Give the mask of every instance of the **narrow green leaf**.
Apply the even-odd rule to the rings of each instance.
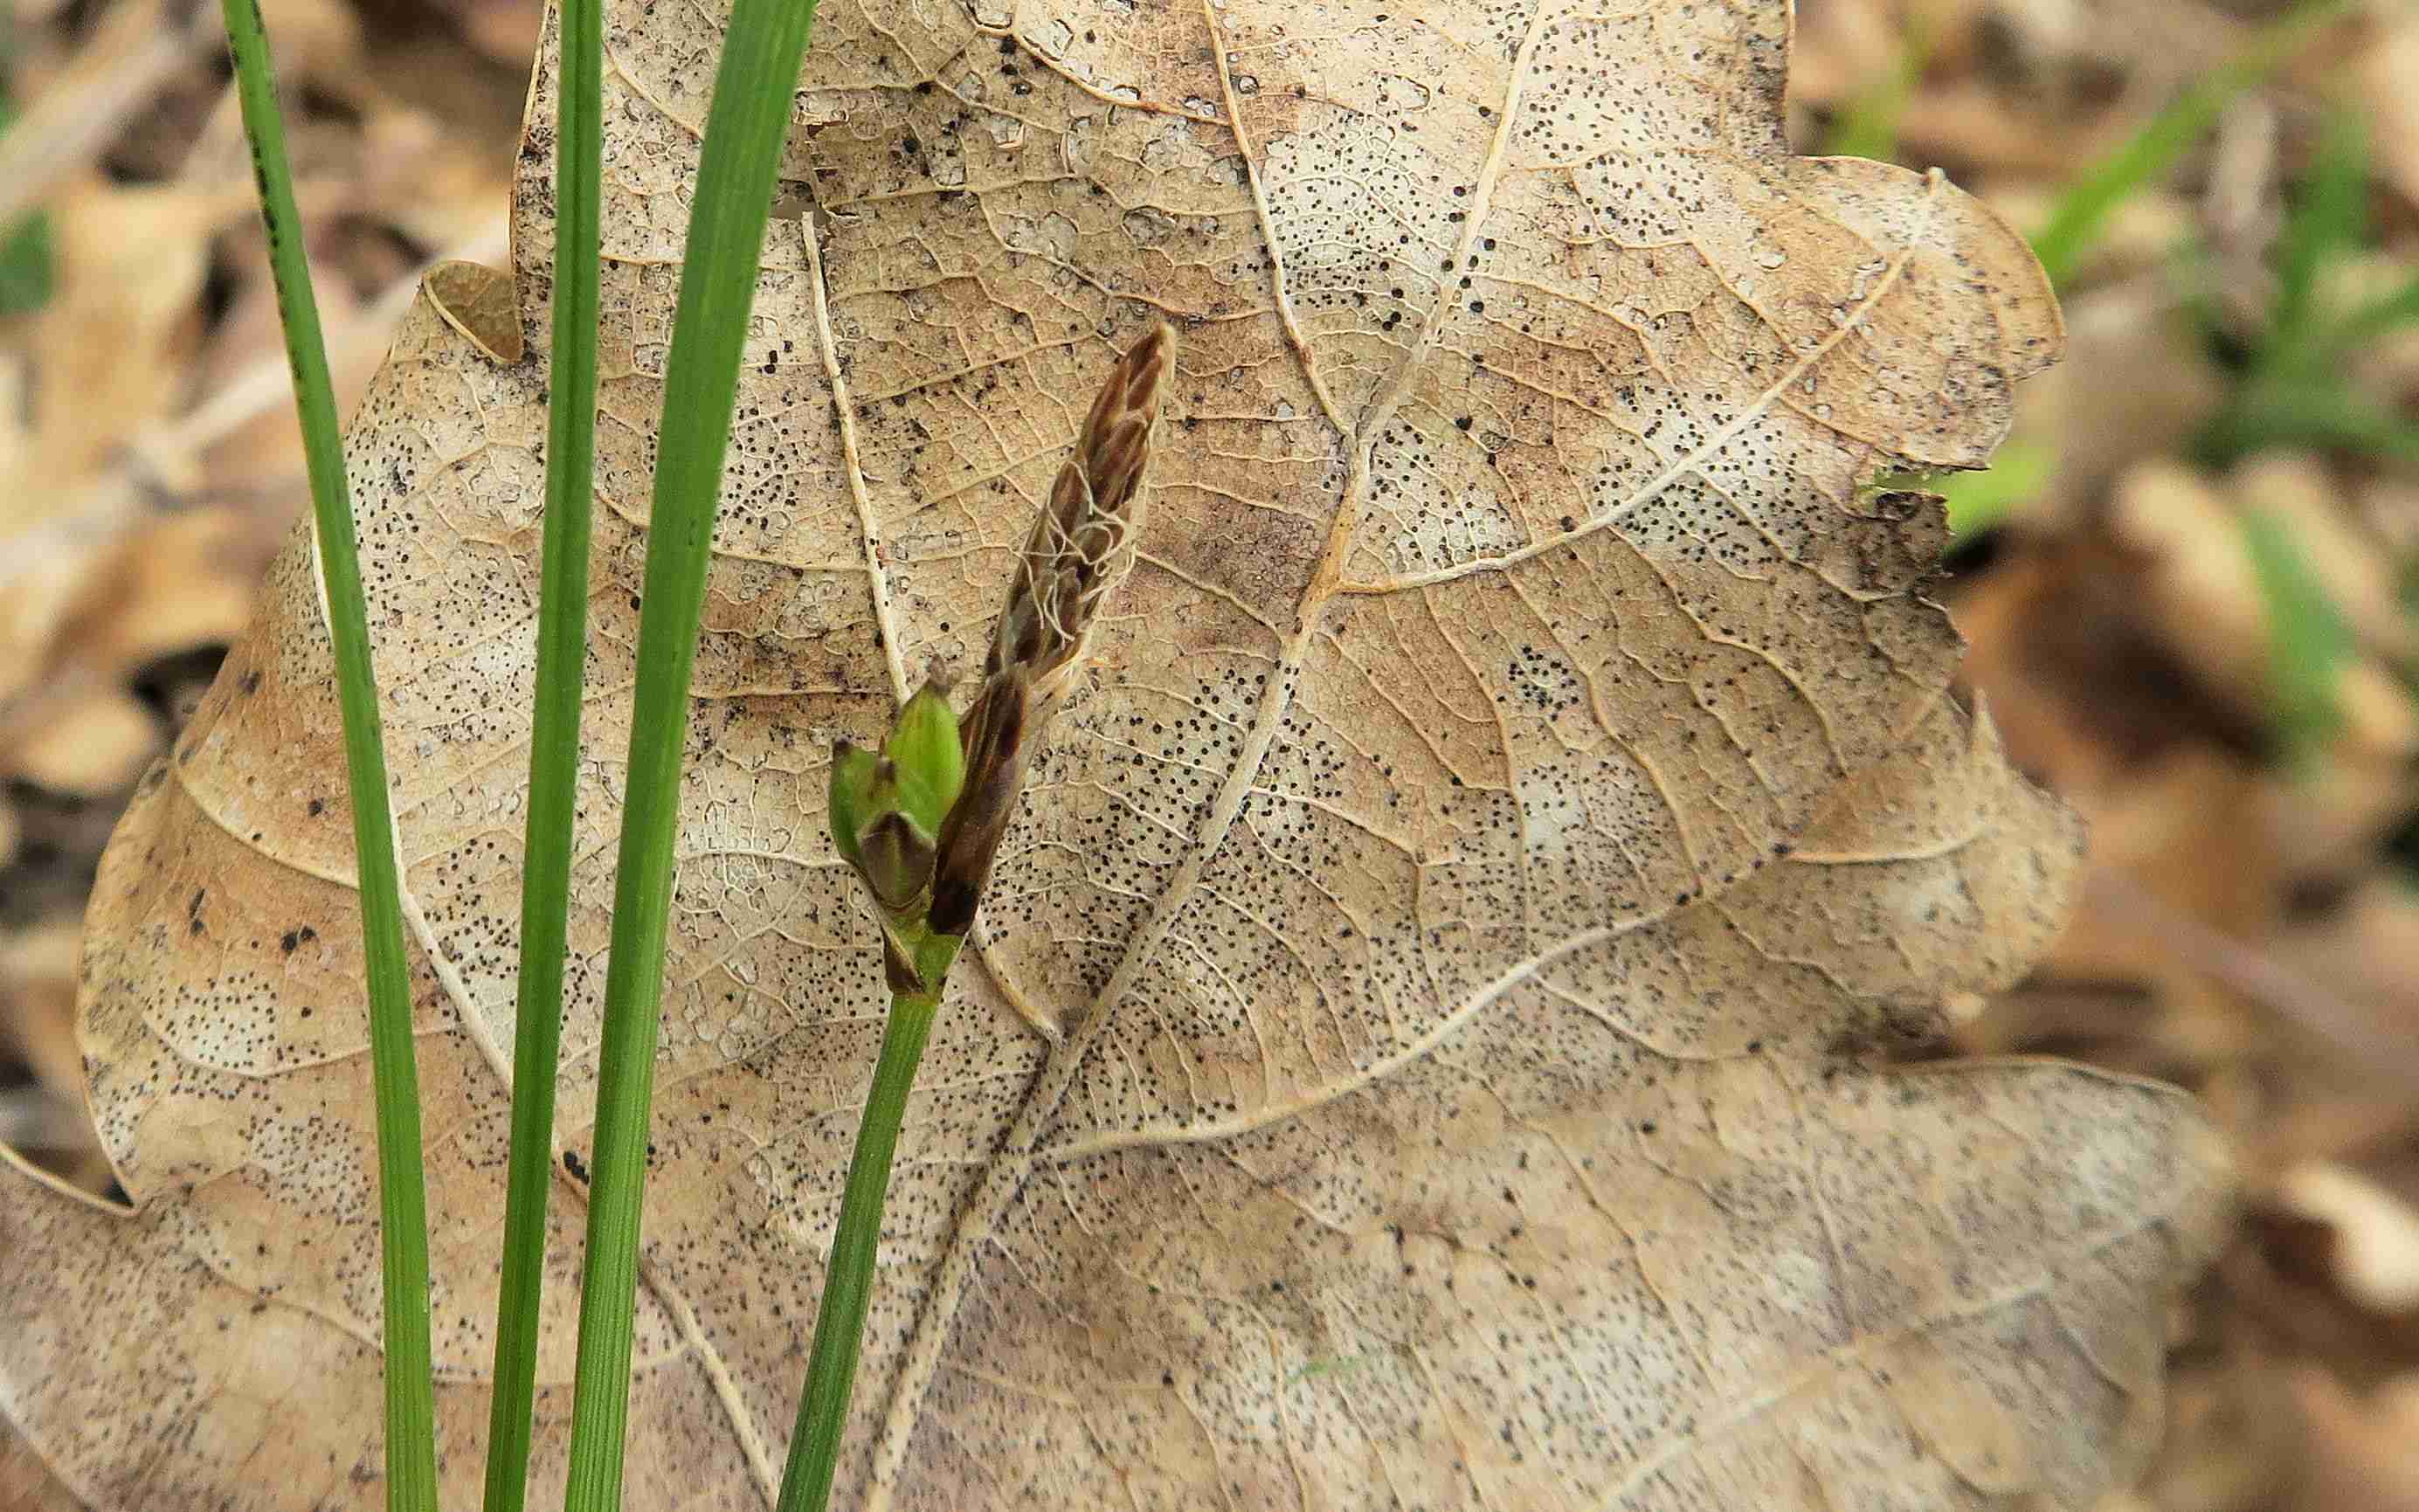
[[[552,1149],[585,654],[599,309],[602,0],[561,0],[554,266],[547,486],[531,770],[524,849],[511,1137],[485,1492],[486,1512],[520,1512],[525,1501],[553,1157]]]
[[[2274,721],[2289,753],[2299,756],[2324,743],[2340,725],[2342,715],[2338,693],[2341,672],[2353,652],[2353,635],[2295,541],[2278,520],[2263,512],[2250,511],[2242,517],[2242,539],[2266,606],[2275,701]]]
[[[697,177],[665,384],[646,562],[604,1022],[566,1506],[569,1512],[610,1512],[621,1505],[632,1320],[665,945],[674,866],[682,753],[689,720],[689,688],[720,476],[777,168],[814,8],[813,0],[736,0],[721,50]]]
[[[28,215],[0,237],[0,316],[29,313],[48,303],[54,288],[52,240],[48,217],[38,211]],[[14,71],[16,21],[13,11],[0,13],[0,135],[13,126],[16,115],[14,96],[8,76]]]
[[[2057,460],[2052,449],[2030,437],[2017,436],[2001,444],[1988,469],[1950,474],[1932,485],[1943,498],[1952,538],[1962,540],[2000,524],[2025,503],[2045,492]]]
[[[0,241],[0,316],[28,314],[49,304],[54,285],[53,246],[48,218],[39,211],[26,217]]]
[[[340,700],[362,915],[381,1212],[387,1504],[392,1512],[433,1512],[437,1504],[425,1198],[409,978],[400,912],[398,876],[376,681],[336,409],[307,261],[265,30],[255,0],[223,0],[241,116],[250,140],[303,440]]]
[[[2204,135],[2231,99],[2266,77],[2294,54],[2316,27],[2343,6],[2344,0],[2305,0],[2266,27],[2234,57],[2198,81],[2143,127],[2132,139],[2070,183],[2044,227],[2031,239],[2034,251],[2055,286],[2068,284],[2099,237],[2110,213],[2123,201],[2164,174]]]
[[[2000,444],[1987,469],[1958,471],[1925,471],[1882,474],[1872,483],[1875,490],[1909,490],[1933,493],[1941,498],[1952,537],[1961,540],[1998,525],[2025,502],[2045,490],[2056,467],[2056,451],[2037,439],[2020,434]]]
[[[2356,114],[2341,108],[2330,115],[2321,146],[2279,237],[2276,288],[2261,364],[2293,372],[2307,371],[2308,349],[2313,343],[2319,285],[2324,268],[2355,249],[2367,233],[2367,184],[2370,163],[2365,127]]]
[[[2370,404],[2338,384],[2267,382],[2245,386],[2232,404],[2200,433],[2196,449],[2202,461],[2220,470],[2242,457],[2273,446],[2299,446],[2350,452],[2419,467],[2419,426]]]

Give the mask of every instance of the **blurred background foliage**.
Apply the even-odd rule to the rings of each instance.
[[[1851,151],[1948,171],[2029,235],[2062,295],[2072,344],[2064,365],[2021,393],[2018,428],[1988,471],[1891,482],[1945,495],[1957,542],[1941,593],[1973,643],[1966,687],[1995,714],[2018,760],[2091,819],[2090,879],[2073,926],[2033,980],[1997,1001],[1964,1005],[1950,1054],[2054,1053],[2179,1082],[2200,1092],[2235,1144],[2245,1196],[2234,1244],[2173,1319],[2169,1442],[2149,1481],[2103,1512],[2411,1512],[2419,1507],[2419,6],[2125,3],[2119,0],[1808,0],[1801,8],[1792,125],[1802,151]]]
[[[1974,643],[1964,691],[1992,709],[2019,761],[2092,820],[2090,880],[2073,927],[2033,980],[1998,1000],[1951,1004],[1957,1030],[1934,1054],[2058,1053],[2192,1087],[2233,1139],[2246,1195],[2233,1246],[2173,1318],[2169,1445],[2148,1483],[2098,1512],[2419,1512],[2419,2],[2388,0],[1800,0],[1788,124],[1796,147],[1941,169],[2032,237],[2066,303],[2069,358],[2021,392],[2018,428],[1988,471],[1883,482],[1943,494],[1958,543],[1937,590]],[[258,573],[308,499],[216,8],[181,0],[11,0],[0,15],[0,1139],[99,1191],[111,1180],[85,1127],[71,1023],[77,928],[100,847],[136,777],[163,749],[250,613]],[[497,264],[540,0],[263,0],[285,81],[299,186],[341,401],[358,396],[425,266],[453,255]],[[0,1445],[0,1512],[28,1485]]]

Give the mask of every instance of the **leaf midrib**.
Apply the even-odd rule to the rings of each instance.
[[[1227,106],[1227,123],[1249,177],[1278,316],[1304,377],[1333,428],[1352,444],[1352,462],[1323,551],[1296,607],[1294,630],[1285,638],[1251,727],[1190,851],[1130,941],[1104,986],[1062,1040],[1050,1045],[1043,1070],[982,1180],[952,1227],[932,1290],[917,1314],[907,1351],[893,1378],[875,1450],[868,1503],[872,1512],[885,1512],[974,1264],[972,1257],[990,1235],[1033,1170],[1033,1153],[1056,1116],[1091,1046],[1192,896],[1253,789],[1261,764],[1276,739],[1325,607],[1341,580],[1342,563],[1351,543],[1357,501],[1366,497],[1374,440],[1407,394],[1414,375],[1450,319],[1453,302],[1441,285],[1416,340],[1409,345],[1357,427],[1348,421],[1326,386],[1291,305],[1282,248],[1271,220],[1258,159],[1243,128],[1214,6],[1203,0],[1202,13]],[[1518,111],[1522,81],[1551,8],[1550,0],[1536,0],[1507,83],[1495,134],[1451,260],[1456,268],[1468,260],[1485,224]]]

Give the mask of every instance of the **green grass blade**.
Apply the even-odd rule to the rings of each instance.
[[[1963,541],[2006,522],[2022,505],[2044,492],[2054,475],[2057,459],[2055,450],[2037,439],[2017,433],[1999,445],[1988,468],[1947,472],[1929,471],[1886,473],[1874,479],[1872,486],[1878,491],[1908,490],[1934,494],[1941,499],[1952,539]]]
[[[2289,755],[2297,758],[2324,744],[2340,725],[2342,716],[2338,692],[2341,672],[2354,651],[2352,633],[2288,531],[2273,517],[2255,511],[2244,514],[2242,524],[2245,548],[2266,606],[2275,702],[2274,721]]]
[[[2306,372],[2308,351],[2314,342],[2319,284],[2325,266],[2353,251],[2366,235],[2369,157],[2364,125],[2353,112],[2340,109],[2330,116],[2321,147],[2279,237],[2276,291],[2263,351],[2263,365]]]
[[[401,919],[398,877],[377,690],[340,433],[263,24],[255,0],[223,0],[242,120],[250,139],[303,440],[340,699],[362,913],[380,1191],[384,1319],[387,1504],[392,1512],[433,1512],[437,1505],[425,1202],[410,988]]]
[[[26,314],[40,309],[50,301],[54,285],[52,239],[47,216],[36,211],[0,239],[0,316]]]
[[[2033,249],[2055,286],[2067,285],[2098,238],[2110,213],[2123,201],[2169,170],[2184,152],[2204,135],[2231,99],[2267,76],[2294,54],[2315,28],[2341,7],[2345,0],[2306,0],[2266,27],[2237,55],[2196,83],[2112,154],[2081,175],[2065,192],[2043,228],[2032,238]]]
[[[602,0],[561,0],[554,266],[547,485],[531,773],[525,834],[512,1125],[485,1494],[486,1512],[520,1512],[525,1501],[547,1237],[547,1207],[554,1177],[552,1146],[585,656],[599,314]]]
[[[48,304],[54,286],[52,240],[48,217],[37,210],[0,235],[0,316],[29,313]],[[0,136],[14,124],[16,114],[13,87],[16,20],[12,12],[0,12]]]
[[[2249,386],[2197,438],[2196,450],[2203,462],[2221,471],[2237,459],[2273,446],[2299,446],[2356,453],[2419,467],[2419,426],[2364,400],[2339,385],[2314,383],[2265,383]]]
[[[703,142],[667,370],[643,586],[637,673],[606,998],[566,1508],[571,1512],[611,1512],[620,1505],[638,1244],[679,799],[682,751],[688,725],[688,697],[717,492],[775,177],[814,8],[812,0],[736,0],[722,48]]]
[[[2044,494],[2055,472],[2057,458],[2052,449],[2034,439],[2018,435],[2000,445],[1987,469],[1950,474],[1931,485],[1943,499],[1952,539],[1964,540],[2007,521],[2020,506]]]
[[[823,1512],[828,1499],[860,1352],[887,1185],[906,1101],[938,1007],[938,997],[898,996],[893,999],[846,1180],[840,1211],[777,1512]]]

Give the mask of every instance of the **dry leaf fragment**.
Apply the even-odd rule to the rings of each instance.
[[[0,1504],[16,1512],[84,1512],[85,1504],[52,1473],[39,1456],[15,1431],[4,1417],[0,1417]]]
[[[2419,1310],[2419,1213],[2396,1194],[2353,1168],[2333,1162],[2312,1161],[2288,1169],[2278,1179],[2277,1200],[2288,1211],[2331,1229],[2334,1277],[2350,1299],[2373,1312],[2389,1316]]]
[[[1925,594],[1946,530],[1934,505],[1860,492],[1882,471],[1980,464],[2060,332],[2037,267],[2005,225],[1935,176],[1787,156],[1780,132],[1786,5],[1301,7],[1261,0],[1172,11],[972,5],[826,10],[804,74],[789,176],[814,208],[769,234],[701,647],[632,1399],[632,1505],[757,1506],[769,1497],[884,999],[876,926],[826,841],[822,751],[871,733],[931,666],[975,661],[1106,355],[1179,322],[1137,563],[1038,749],[985,903],[982,967],[955,973],[904,1132],[840,1498],[851,1507],[1378,1507],[2083,1506],[2138,1464],[2158,1414],[2162,1298],[2206,1251],[2224,1178],[2205,1127],[2172,1092],[2045,1064],[1887,1073],[1854,1055],[2022,970],[2072,891],[2075,832],[1949,692],[1956,639]],[[135,1212],[122,1218],[10,1179],[0,1195],[0,1404],[63,1475],[102,1506],[254,1496],[296,1505],[375,1502],[377,1295],[358,941],[331,684],[306,555],[296,548],[198,719],[131,810],[97,889],[81,1021],[95,1112]],[[542,351],[502,366],[424,302],[360,409],[350,445],[407,864],[433,1201],[439,1429],[450,1502],[473,1499],[492,1304],[544,424]],[[590,744],[560,1130],[579,1191],[659,367],[714,38],[697,8],[615,6]],[[544,297],[549,202],[542,152],[524,155],[514,244],[524,301]],[[578,1203],[562,1201],[542,1372],[565,1378]],[[561,1393],[539,1405],[541,1473],[560,1473]],[[118,1328],[67,1327],[105,1294]]]
[[[2305,1365],[2292,1368],[2285,1378],[2290,1403],[2310,1441],[2300,1482],[2288,1505],[2296,1512],[2419,1512],[2419,1377],[2402,1376],[2365,1395],[2356,1395],[2321,1367]]]
[[[0,747],[0,770],[55,793],[95,800],[131,785],[163,742],[159,719],[137,699],[123,688],[96,689],[54,711],[22,739]]]

